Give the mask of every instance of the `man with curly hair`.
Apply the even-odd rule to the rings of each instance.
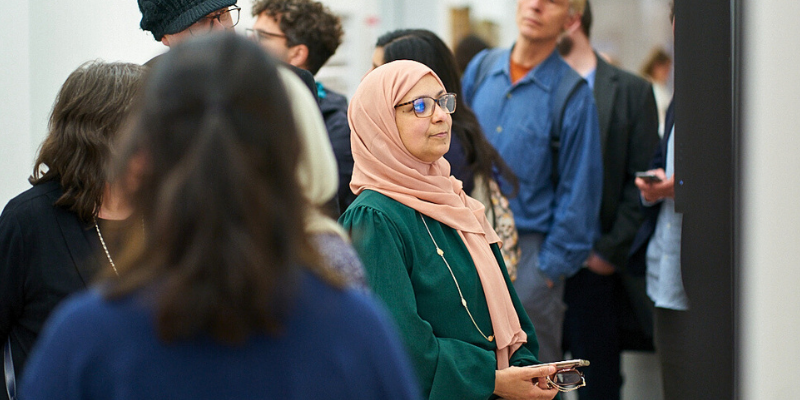
[[[315,75],[319,70],[336,51],[342,40],[343,32],[340,19],[320,2],[311,0],[256,0],[253,5],[252,14],[257,19],[249,33],[268,51],[278,58],[290,64],[304,69]],[[337,200],[340,212],[344,211],[356,197],[349,188],[353,165],[353,160],[350,147],[350,130],[347,119],[347,99],[342,95],[326,88],[317,81],[317,91],[321,109],[337,161],[340,179]]]

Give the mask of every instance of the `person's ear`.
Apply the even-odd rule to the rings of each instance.
[[[162,35],[161,43],[166,46],[169,47],[170,47],[170,40],[169,35],[164,35],[163,37]]]
[[[581,22],[582,14],[578,13],[572,13],[567,19],[564,26],[564,32],[568,34],[572,34],[573,33],[581,28]]]
[[[309,52],[308,47],[304,44],[298,44],[288,49],[288,53],[287,62],[292,65],[298,67],[306,69],[306,64],[308,60]]]

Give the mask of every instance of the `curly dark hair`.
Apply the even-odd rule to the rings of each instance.
[[[70,74],[59,91],[49,120],[48,135],[41,146],[29,182],[34,185],[51,181],[58,181],[64,193],[54,204],[63,207],[77,214],[82,221],[88,223],[97,215],[108,178],[107,165],[111,156],[111,143],[116,137],[144,81],[145,67],[136,64],[115,62],[109,63],[97,60],[85,63]]]
[[[320,2],[309,0],[255,0],[252,9],[252,14],[255,18],[262,13],[278,21],[280,29],[287,38],[287,46],[291,47],[301,44],[308,46],[309,53],[305,68],[314,75],[336,51],[342,41],[343,31],[340,18]]]

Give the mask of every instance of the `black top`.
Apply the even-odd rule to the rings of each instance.
[[[63,194],[59,183],[52,181],[37,185],[11,200],[0,215],[0,339],[3,343],[10,337],[14,364],[18,382],[26,360],[48,316],[60,301],[72,293],[86,288],[99,270],[106,265],[99,262],[97,251],[100,245],[92,223],[82,223],[75,213],[54,205],[55,201]]]

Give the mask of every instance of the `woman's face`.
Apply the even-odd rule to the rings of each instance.
[[[442,157],[449,150],[452,120],[450,114],[447,113],[434,101],[433,113],[428,117],[421,118],[416,116],[412,104],[404,105],[396,108],[395,118],[402,142],[408,151],[417,158],[425,162],[432,163]],[[428,97],[437,99],[446,93],[445,89],[431,74],[427,74],[396,104],[400,104],[412,101],[421,97]]]

